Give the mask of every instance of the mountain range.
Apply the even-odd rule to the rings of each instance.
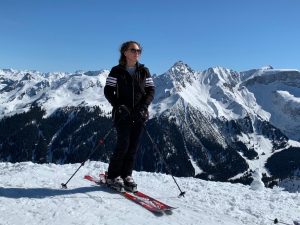
[[[178,61],[164,74],[153,76],[156,90],[155,98],[149,109],[150,117],[146,127],[159,149],[173,174],[177,176],[188,176],[210,180],[238,182],[248,184],[253,180],[252,175],[254,171],[259,171],[266,186],[271,186],[278,183],[284,184],[300,175],[300,71],[293,69],[275,69],[270,66],[241,72],[221,67],[215,67],[202,71],[196,71],[182,61]],[[99,140],[111,129],[111,107],[104,96],[103,89],[110,70],[90,71],[77,71],[73,73],[64,73],[60,72],[44,73],[37,71],[21,71],[10,69],[1,69],[0,77],[0,161],[18,162],[23,161],[31,161],[39,163],[56,163],[60,164],[82,162],[97,145]],[[167,171],[164,164],[148,137],[144,135],[135,166],[135,170],[155,172]],[[115,130],[107,138],[104,145],[93,154],[90,159],[108,162],[114,146],[115,138]]]

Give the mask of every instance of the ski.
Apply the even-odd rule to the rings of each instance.
[[[89,175],[85,175],[84,178],[85,179],[95,183],[99,185],[104,185],[104,183],[100,180],[102,179],[97,179],[94,177]]]
[[[146,194],[142,192],[138,191],[132,193],[134,194],[134,195],[153,205],[157,208],[163,211],[170,211],[177,208],[168,205]],[[100,179],[102,183],[106,183],[106,180],[105,173],[100,173],[99,175],[99,179]]]
[[[174,209],[175,209],[177,208],[168,205],[154,198],[139,191],[135,192],[134,191],[134,195],[135,195],[150,202],[156,206],[154,207],[156,207],[163,211],[170,211]]]
[[[170,211],[177,208],[168,205],[148,195],[144,193],[139,191],[136,191],[132,193],[135,194],[133,195],[140,197],[138,198],[142,198],[143,200],[148,202],[152,204],[156,207],[163,211]],[[104,183],[106,182],[106,178],[104,173],[100,173],[99,176],[99,177],[103,182]]]
[[[162,214],[164,211],[149,202],[137,196],[132,193],[128,192],[119,192],[111,188],[111,190],[113,190],[126,198],[139,205],[146,209],[155,214]],[[98,179],[89,175],[85,175],[84,178],[85,179],[95,183],[98,185],[102,186],[106,185],[105,180],[102,180],[106,178],[100,176],[100,178]]]
[[[128,199],[134,202],[148,210],[155,214],[162,214],[163,212],[164,211],[160,209],[150,203],[147,202],[140,198],[139,198],[133,194],[125,191],[126,192],[118,192],[127,198]]]

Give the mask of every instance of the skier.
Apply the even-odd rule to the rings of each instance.
[[[112,156],[110,159],[107,175],[107,184],[118,191],[123,191],[124,189],[131,191],[137,191],[137,185],[132,177],[132,172],[137,152],[143,131],[145,123],[149,117],[148,107],[154,98],[155,87],[148,68],[141,64],[138,61],[142,52],[142,47],[137,41],[127,41],[121,45],[120,52],[119,65],[112,68],[107,78],[104,90],[105,97],[109,101],[113,108],[112,113],[113,120],[117,133],[117,142]]]

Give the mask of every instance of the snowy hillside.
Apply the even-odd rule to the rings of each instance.
[[[270,69],[266,70],[262,70],[255,73],[249,78],[245,81],[240,84],[240,86],[246,86],[248,90],[254,94],[257,104],[261,106],[261,108],[269,113],[269,121],[275,126],[281,129],[286,135],[292,139],[296,140],[300,140],[299,135],[300,131],[300,72],[297,70],[281,70]]]
[[[67,189],[61,189],[60,184],[66,181],[74,171],[78,168],[79,164],[56,165],[52,164],[35,164],[28,162],[21,163],[0,163],[0,224],[6,225],[19,224],[26,224],[39,225],[50,224],[97,225],[102,224],[117,225],[121,224],[140,225],[159,224],[168,225],[264,225],[273,224],[272,220],[277,218],[290,224],[299,218],[300,197],[299,193],[288,193],[279,188],[254,190],[249,186],[228,183],[210,182],[192,178],[176,178],[179,184],[186,193],[185,198],[177,198],[178,191],[170,176],[158,173],[134,172],[134,176],[139,185],[139,189],[177,208],[169,215],[157,216],[106,188],[101,188],[81,178],[86,174],[96,175],[107,169],[107,164],[96,162],[88,162],[70,182]]]

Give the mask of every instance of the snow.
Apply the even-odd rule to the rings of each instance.
[[[293,140],[289,140],[289,144],[294,147],[300,147],[300,142],[298,142]]]
[[[283,98],[287,101],[293,102],[291,103],[294,104],[298,104],[298,107],[300,103],[300,99],[299,97],[295,97],[295,96],[286,91],[277,91],[278,94],[282,96],[282,98]]]
[[[262,177],[261,173],[259,169],[256,169],[254,172],[253,177],[252,175],[253,179],[253,180],[250,186],[250,187],[252,190],[261,191],[264,189],[264,183],[262,181]]]
[[[273,224],[272,220],[277,218],[281,221],[286,221],[292,225],[292,220],[299,219],[300,198],[299,193],[289,193],[280,188],[268,189],[262,187],[261,191],[252,190],[250,186],[245,186],[241,184],[236,184],[206,181],[193,178],[175,178],[186,194],[184,198],[177,198],[179,192],[170,176],[165,174],[142,172],[134,172],[133,176],[138,184],[140,190],[164,202],[177,208],[169,215],[157,216],[108,189],[97,186],[90,182],[83,179],[86,174],[95,175],[107,169],[107,164],[99,162],[88,161],[68,184],[68,189],[61,189],[60,184],[66,181],[81,164],[56,165],[52,164],[35,164],[30,162],[14,163],[0,163],[0,225],[17,224],[75,224],[98,225],[102,224],[117,225],[122,224],[141,225],[145,224],[200,225],[260,225]]]
[[[242,153],[239,154],[246,160],[248,165],[249,165],[249,169],[254,171],[259,168],[261,173],[264,173],[269,174],[268,170],[265,167],[266,161],[270,158],[273,153],[273,146],[271,140],[267,138],[262,135],[258,135],[255,131],[253,134],[249,134],[247,135],[243,134],[240,136],[238,136],[239,141],[241,141],[246,144],[246,145],[248,149],[252,148],[258,153],[258,157],[254,159],[250,160],[248,158],[244,157]],[[242,174],[235,176],[235,178],[239,178]],[[277,152],[279,151],[278,149]]]

